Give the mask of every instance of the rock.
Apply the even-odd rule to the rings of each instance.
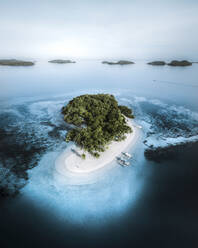
[[[64,64],[73,63],[77,63],[75,61],[67,60],[57,59],[55,60],[51,60],[47,62],[51,63]]]
[[[34,64],[34,63],[29,61],[25,61],[13,59],[4,59],[0,60],[0,65],[7,66],[33,66]]]
[[[122,65],[135,64],[134,62],[125,60],[121,60],[117,62],[114,62],[104,61],[101,63],[105,64],[114,65]]]
[[[192,63],[186,60],[180,61],[174,60],[169,63],[167,64],[170,66],[191,66],[192,64]]]
[[[154,62],[150,62],[146,64],[153,65],[161,65],[159,66],[164,65],[165,65],[167,64],[163,61],[152,61]]]

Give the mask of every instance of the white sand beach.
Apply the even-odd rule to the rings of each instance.
[[[133,131],[132,133],[128,134],[127,133],[127,137],[124,141],[118,142],[114,141],[110,144],[108,149],[105,152],[101,153],[100,157],[99,158],[95,158],[88,153],[83,151],[79,148],[78,149],[75,145],[71,146],[64,151],[57,159],[55,163],[55,167],[57,172],[63,176],[69,177],[67,176],[70,175],[84,175],[90,173],[91,173],[104,167],[112,162],[113,161],[117,159],[115,158],[121,154],[121,152],[126,151],[126,149],[135,145],[140,135],[140,127],[136,125],[134,121],[128,120],[128,125],[130,125]],[[77,155],[71,150],[72,148],[79,152],[80,154],[85,153],[86,155],[86,159],[82,159],[81,157]]]

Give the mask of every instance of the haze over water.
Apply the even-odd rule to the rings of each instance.
[[[165,1],[161,0],[110,0],[106,1],[78,0],[70,1],[58,0],[54,1],[48,0],[22,0],[18,1],[6,0],[1,0],[0,5],[0,11],[1,19],[0,24],[1,42],[0,51],[1,57],[10,57],[40,59],[38,58],[53,59],[57,57],[66,58],[112,58],[155,59],[186,59],[197,60],[197,54],[198,32],[196,26],[198,25],[197,10],[197,0],[169,0]]]

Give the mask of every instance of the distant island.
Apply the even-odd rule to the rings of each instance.
[[[151,65],[155,65],[154,66],[156,65],[159,66],[157,65],[161,66],[165,65],[174,66],[190,66],[193,64],[191,63],[195,63],[197,62],[190,62],[186,60],[178,61],[179,60],[174,60],[169,63],[164,62],[166,61],[155,61],[147,63],[147,64]]]
[[[134,62],[125,60],[121,60],[117,62],[114,62],[104,61],[101,63],[105,64],[112,65],[122,65],[135,64]]]
[[[191,66],[192,64],[193,63],[186,60],[178,61],[179,60],[174,60],[172,61],[166,65],[173,66]]]
[[[77,63],[74,61],[68,60],[56,59],[54,60],[47,61],[50,63],[65,64],[72,63]]]
[[[100,156],[99,152],[104,152],[107,148],[111,141],[120,141],[125,140],[127,133],[131,133],[132,131],[131,127],[128,125],[125,117],[134,118],[132,110],[127,107],[122,105],[118,105],[118,103],[113,95],[106,94],[102,94],[90,95],[86,94],[77,97],[70,101],[67,105],[62,108],[62,113],[64,116],[64,121],[75,126],[67,133],[66,138],[66,142],[73,141],[77,146],[86,151],[92,155],[97,158]],[[82,154],[82,157],[85,158],[85,154]]]
[[[34,64],[34,62],[26,61],[19,60],[13,59],[4,59],[0,60],[0,65],[5,66],[33,66]]]
[[[152,61],[154,62],[150,62],[146,64],[153,65],[160,65],[158,66],[166,65],[166,62],[162,61]]]

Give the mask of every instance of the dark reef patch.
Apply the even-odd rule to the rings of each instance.
[[[163,161],[168,160],[178,159],[180,154],[185,151],[192,149],[193,146],[198,145],[198,141],[193,141],[195,142],[180,143],[180,144],[165,146],[167,147],[159,147],[153,148],[153,147],[145,149],[145,150],[144,154],[147,160],[150,160],[159,163]]]
[[[166,138],[170,137],[172,138],[183,137],[188,138],[193,136],[198,135],[198,116],[196,112],[192,112],[188,109],[178,106],[168,106],[157,102],[147,101],[149,102],[144,102],[140,103],[141,109],[143,111],[140,118],[145,121],[151,125],[149,133],[147,133],[147,137],[156,134],[159,136],[162,136]]]
[[[56,123],[56,125],[49,119],[52,118],[43,111],[42,117],[39,117],[40,113],[36,114],[32,114],[27,105],[21,104],[10,107],[11,108],[0,113],[0,197],[14,196],[19,193],[19,190],[27,183],[28,177],[27,170],[31,169],[36,166],[45,152],[51,150],[59,145],[64,139],[65,133],[68,128],[65,123]]]

